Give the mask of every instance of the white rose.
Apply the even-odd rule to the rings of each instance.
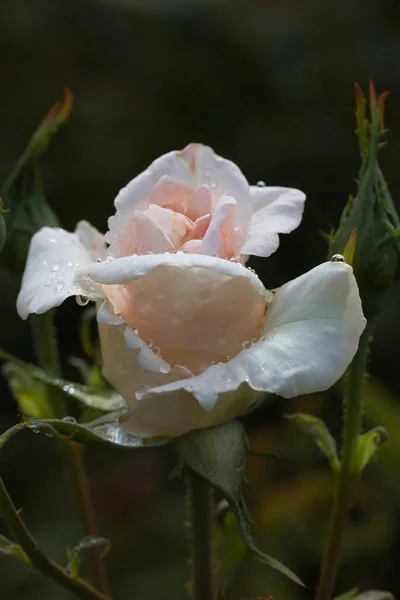
[[[119,418],[126,430],[142,437],[177,436],[192,430],[222,423],[245,412],[267,392],[277,393],[286,398],[329,388],[344,372],[356,351],[359,338],[365,326],[358,289],[350,266],[339,262],[327,262],[282,287],[274,293],[267,290],[254,272],[243,265],[247,255],[268,256],[279,247],[278,233],[291,232],[301,220],[305,196],[301,191],[286,188],[250,186],[237,166],[213,153],[210,148],[192,143],[181,152],[172,152],[158,159],[119,193],[115,202],[116,214],[109,219],[109,230],[104,237],[86,222],[79,223],[74,234],[60,229],[43,228],[33,237],[17,305],[19,314],[25,319],[29,313],[41,313],[60,304],[70,295],[83,296],[99,303],[98,317],[105,376],[126,400],[131,408]]]

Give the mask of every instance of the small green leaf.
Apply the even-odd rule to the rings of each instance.
[[[90,388],[81,384],[68,381],[54,376],[34,365],[25,362],[0,349],[0,357],[10,362],[21,370],[25,371],[28,376],[38,381],[63,391],[65,394],[78,400],[87,406],[105,412],[126,409],[127,405],[123,397],[118,394],[113,390],[107,389]]]
[[[23,267],[32,235],[43,226],[58,226],[57,217],[47,203],[44,192],[39,164],[39,159],[49,144],[52,137],[61,125],[68,117],[72,108],[72,93],[66,89],[64,102],[54,105],[32,136],[25,150],[17,162],[13,170],[2,186],[1,195],[6,211],[3,215],[7,229],[7,243],[4,253],[6,261],[12,266]]]
[[[75,546],[71,549],[67,549],[68,563],[66,569],[72,578],[76,578],[79,577],[79,565],[82,552],[90,549],[103,547],[104,549],[102,556],[103,558],[108,553],[111,547],[111,542],[105,538],[93,536],[86,536]]]
[[[221,568],[221,573],[222,581],[220,590],[220,594],[225,597],[233,582],[235,575],[243,562],[248,550],[242,539],[237,520],[231,510],[227,510],[222,518],[218,518],[218,522],[214,530],[214,544],[217,558]],[[221,504],[226,502],[224,499]],[[217,514],[219,509],[217,506]]]
[[[393,594],[389,592],[380,590],[368,590],[370,591],[363,592],[355,596],[354,600],[395,600],[395,598]]]
[[[60,439],[65,439],[88,444],[91,443],[97,443],[108,444],[125,448],[140,448],[157,445],[161,445],[168,442],[170,438],[141,438],[131,435],[122,428],[118,420],[121,414],[120,411],[113,413],[109,413],[102,417],[84,425],[80,424],[72,417],[64,417],[64,419],[27,419],[22,422],[15,425],[0,436],[0,448],[20,431],[28,429],[37,434],[41,434],[51,437],[56,437]]]
[[[11,556],[22,562],[29,565],[31,562],[29,558],[21,546],[1,535],[0,536],[0,554]]]
[[[351,600],[356,596],[358,592],[358,588],[352,588],[352,589],[339,596],[335,597],[334,600]]]
[[[257,546],[251,534],[251,521],[243,494],[245,486],[245,473],[247,450],[246,435],[242,424],[237,419],[216,427],[193,431],[175,440],[175,445],[180,461],[204,478],[212,486],[222,492],[229,504],[237,520],[242,541],[261,561],[277,570],[299,585],[304,585],[294,573],[276,559],[262,552]]]
[[[362,471],[376,454],[378,449],[388,438],[387,430],[383,427],[378,427],[357,437],[357,449],[354,457],[353,470],[358,473],[361,473]]]
[[[46,385],[42,382],[34,378],[29,371],[18,365],[9,362],[2,365],[2,372],[8,380],[8,384],[22,414],[28,417],[41,418],[51,418],[56,416],[50,403],[46,391]]]
[[[316,444],[323,453],[328,459],[332,470],[337,473],[340,469],[340,463],[337,454],[336,442],[335,441],[324,422],[315,416],[303,413],[293,413],[295,414],[285,415],[288,420],[292,421],[296,424],[306,433],[312,436]]]

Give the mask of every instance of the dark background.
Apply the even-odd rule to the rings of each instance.
[[[400,186],[400,5],[397,1],[194,0],[1,0],[0,9],[0,178],[5,179],[35,128],[55,100],[61,99],[66,85],[74,92],[75,104],[71,118],[55,138],[43,162],[47,196],[65,228],[71,230],[79,219],[86,218],[104,232],[116,192],[160,154],[196,141],[211,145],[218,153],[236,162],[252,184],[261,179],[269,185],[294,186],[306,191],[308,198],[302,226],[290,236],[281,236],[281,249],[271,259],[253,261],[266,286],[274,288],[326,259],[326,245],[319,232],[337,223],[348,194],[355,193],[359,159],[355,135],[353,85],[357,80],[365,89],[370,75],[380,91],[391,90],[386,115],[390,144],[381,152],[381,164],[397,206]],[[249,555],[236,579],[231,600],[261,596],[311,598],[317,576],[332,489],[328,468],[311,441],[283,419],[283,412],[306,410],[324,417],[337,438],[340,432],[340,390],[338,386],[327,393],[288,402],[274,400],[247,419],[254,447],[280,453],[281,461],[250,459],[248,476],[252,487],[249,499],[255,521],[255,534],[262,548],[290,565],[310,587],[303,591]],[[183,600],[186,596],[188,541],[183,521],[184,485],[167,479],[175,461],[171,447],[131,452],[90,446],[86,454],[102,534],[113,541],[107,560],[116,599]],[[399,377],[400,289],[395,287],[386,298],[385,310],[377,321],[367,392],[366,426],[385,424],[391,437],[375,463],[369,466],[359,487],[345,543],[338,593],[353,587],[389,589],[400,595],[398,568],[400,557],[400,432]],[[44,549],[65,563],[65,547],[75,545],[81,534],[59,450],[53,441],[25,432],[1,450],[1,471],[16,503]],[[0,559],[0,597],[5,600],[66,600],[70,595],[32,570],[6,557]],[[20,276],[0,270],[0,343],[3,348],[26,359],[34,360],[28,327],[14,312]],[[81,354],[78,332],[81,311],[71,299],[57,313],[62,357]],[[0,384],[0,431],[16,422],[18,409],[3,379]],[[0,520],[0,533],[9,533]]]

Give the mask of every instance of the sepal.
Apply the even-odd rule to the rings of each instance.
[[[246,546],[262,561],[280,572],[299,585],[304,585],[301,581],[292,571],[277,560],[261,551],[256,544],[251,534],[252,522],[244,498],[244,490],[246,486],[245,474],[247,451],[246,435],[242,424],[236,419],[222,425],[212,428],[193,431],[175,440],[175,445],[180,462],[194,471],[203,478],[214,488],[220,491],[226,499],[237,520],[241,537]]]
[[[303,413],[294,413],[286,416],[287,419],[293,422],[297,425],[307,434],[311,436],[318,447],[324,455],[328,458],[330,466],[333,472],[338,472],[340,469],[340,462],[337,455],[337,449],[336,442],[323,421],[315,416]]]

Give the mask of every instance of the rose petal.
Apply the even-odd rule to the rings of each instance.
[[[174,249],[179,250],[183,244],[183,243],[190,235],[194,227],[194,223],[184,215],[169,209],[158,206],[152,203],[147,210],[146,214],[153,219],[158,226],[165,234],[172,243],[174,247]]]
[[[136,254],[146,254],[147,252],[158,253],[175,250],[174,245],[167,235],[151,216],[145,212],[135,210],[130,219],[123,224],[120,224],[118,240],[114,244],[109,250],[110,255],[114,257],[121,257]]]
[[[145,211],[151,202],[182,213],[193,221],[205,214],[211,212],[211,195],[217,200],[222,194],[232,195],[239,203],[242,223],[250,222],[252,207],[249,184],[239,169],[234,163],[215,154],[211,148],[198,144],[191,144],[181,151],[173,151],[157,159],[142,173],[120,191],[115,201],[117,214],[109,219],[109,230],[106,235],[106,240],[111,246],[110,250],[113,254],[114,244],[118,244],[121,232],[136,210]]]
[[[142,344],[134,348],[127,346],[124,327],[109,325],[99,323],[99,330],[102,349],[103,367],[103,374],[117,389],[132,406],[139,403],[139,398],[149,389],[155,385],[159,385],[185,378],[191,375],[188,371],[178,368],[170,369],[168,373],[164,368],[160,370],[160,364],[152,370],[144,369],[141,364],[140,355],[143,349]],[[154,359],[158,358],[153,353]]]
[[[101,248],[102,235],[86,223],[82,222],[77,225],[76,233],[71,233],[59,228],[44,227],[33,236],[29,251],[21,288],[17,300],[17,310],[22,319],[26,319],[30,313],[43,313],[53,307],[58,306],[68,297],[74,295],[84,295],[94,299],[102,297],[101,286],[95,285],[84,277],[78,276],[82,268],[92,264],[93,260],[92,256],[104,252],[104,244]]]
[[[286,398],[302,394],[325,390],[335,383],[344,372],[357,350],[359,338],[366,324],[362,311],[357,285],[351,269],[347,264],[327,262],[280,288],[276,293],[267,313],[262,340],[243,351],[227,363],[212,366],[199,376],[151,389],[144,396],[139,407],[124,416],[124,426],[133,433],[147,431],[147,435],[180,435],[192,429],[215,425],[242,414],[255,400],[255,396],[244,391],[247,386],[256,391],[276,393]],[[159,415],[167,403],[172,414],[177,415],[175,422],[166,424]],[[189,398],[192,394],[209,413],[203,414]]]
[[[240,265],[206,256],[192,255],[162,255],[115,260],[110,265],[95,265],[89,273],[95,280],[110,283],[125,281],[123,286],[112,285],[112,294],[108,294],[108,285],[104,286],[104,291],[108,296],[116,314],[121,316],[132,327],[138,330],[142,340],[150,340],[159,348],[164,359],[171,365],[181,365],[193,372],[201,372],[213,362],[225,360],[241,351],[243,342],[259,335],[265,318],[266,302],[263,285],[255,275]],[[128,272],[123,273],[123,263],[130,264]],[[121,289],[121,296],[115,298],[116,288]]]
[[[265,257],[269,256],[279,247],[279,238],[278,233],[288,233],[295,229],[300,223],[304,207],[305,194],[299,190],[295,189],[278,187],[266,187],[250,186],[253,202],[253,214],[246,242],[241,249],[241,253]]]
[[[249,224],[249,222],[243,222],[241,212],[236,199],[231,196],[223,195],[218,202],[213,213],[211,221],[200,248],[200,253],[205,254],[216,254],[220,257],[229,259],[237,255],[246,235]]]

